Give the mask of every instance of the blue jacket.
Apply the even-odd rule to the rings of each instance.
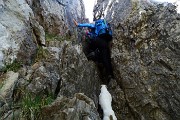
[[[95,24],[86,23],[80,24],[78,24],[78,27],[87,27],[92,30],[87,34],[91,37],[90,38],[102,37],[106,37],[106,39],[111,39],[112,41],[112,31],[109,24],[107,24],[106,20],[102,19],[98,19],[100,20],[96,20],[95,23]]]
[[[87,23],[79,24],[78,22],[78,27],[87,27],[91,29],[91,32],[88,32],[88,34],[91,39],[95,39],[96,34],[95,33],[95,25],[93,24]]]
[[[79,24],[78,22],[78,27],[87,27],[91,29],[95,28],[95,25],[93,24],[87,23]]]

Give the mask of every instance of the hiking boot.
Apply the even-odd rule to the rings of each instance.
[[[92,60],[95,61],[95,54],[96,56],[95,52],[92,52],[87,55],[88,60]]]
[[[94,51],[97,56],[100,52],[99,49],[97,49]]]

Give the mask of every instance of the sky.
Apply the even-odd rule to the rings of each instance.
[[[89,18],[89,21],[92,22],[93,20],[93,8],[96,1],[97,0],[83,0],[85,5],[85,13],[87,18]],[[168,2],[172,3],[177,2],[177,3],[179,6],[177,9],[179,10],[177,10],[179,14],[180,13],[180,0],[153,0],[151,1],[162,2]]]
[[[85,5],[85,13],[87,18],[89,18],[89,21],[92,22],[93,20],[93,8],[96,0],[83,0]]]

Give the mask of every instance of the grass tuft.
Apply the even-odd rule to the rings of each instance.
[[[38,119],[36,120],[40,119],[41,115],[41,108],[46,105],[48,105],[54,101],[53,96],[51,95],[44,97],[46,96],[40,96],[36,95],[34,98],[33,95],[29,93],[28,93],[23,97],[21,105],[21,117],[27,119]]]
[[[5,67],[3,67],[0,71],[3,72],[13,71],[16,72],[21,68],[21,63],[16,61],[16,59],[13,63],[5,65]]]
[[[70,40],[71,36],[70,38],[70,35],[66,35],[62,36],[54,34],[52,34],[47,32],[46,31],[45,36],[47,42],[52,41],[63,41],[68,40],[66,41]]]

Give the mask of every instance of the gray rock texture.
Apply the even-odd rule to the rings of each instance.
[[[106,8],[108,12],[105,17],[109,20],[114,28],[114,38],[112,52],[113,66],[116,78],[116,82],[122,91],[118,95],[114,93],[114,108],[117,114],[118,119],[137,120],[137,119],[146,120],[150,120],[154,119],[159,120],[161,119],[168,120],[180,119],[180,115],[178,111],[180,110],[180,83],[179,85],[180,75],[179,73],[180,69],[180,61],[179,50],[180,40],[179,42],[180,32],[179,30],[180,26],[180,15],[176,13],[175,7],[171,4],[163,5],[165,4],[157,4],[144,1],[128,1],[119,0],[113,1]],[[103,6],[104,3],[105,7],[111,0],[99,1],[97,6]],[[119,89],[111,91],[114,92],[118,92]]]
[[[10,64],[15,60],[28,64],[34,63],[35,56],[39,46],[45,45],[45,33],[62,36],[71,36],[73,29],[72,23],[72,19],[76,19],[83,20],[85,15],[84,12],[84,6],[82,0],[25,0],[13,0],[15,1],[7,0],[2,0],[0,3],[0,46],[2,46],[0,49],[0,68],[4,67],[5,65]]]
[[[21,62],[21,68],[14,72],[10,71],[6,73],[2,72],[0,74],[0,117],[3,119],[38,119],[43,118],[51,119],[51,117],[44,113],[42,117],[36,112],[39,105],[44,104],[45,101],[41,101],[44,103],[38,103],[39,98],[48,100],[51,97],[54,101],[51,106],[58,104],[58,102],[65,104],[66,108],[57,108],[60,110],[55,112],[53,107],[44,107],[41,111],[53,111],[52,114],[54,120],[58,118],[65,120],[81,119],[88,120],[96,120],[100,119],[96,108],[98,104],[98,90],[100,87],[100,82],[95,64],[91,62],[88,62],[82,51],[82,45],[73,45],[72,42],[62,41],[69,32],[74,30],[73,28],[72,19],[75,19],[79,21],[83,21],[85,15],[84,6],[82,0],[18,0],[12,1],[8,0],[4,0],[0,2],[0,35],[0,43],[2,47],[0,49],[0,66],[9,70],[7,66],[15,60]],[[51,36],[58,35],[55,41],[48,41],[48,45],[45,36],[48,34],[50,38]],[[26,106],[31,105],[27,109]],[[59,99],[59,97],[64,99]]]
[[[3,0],[1,5],[0,12],[0,38],[0,68],[4,67],[6,65],[4,64],[9,64],[13,62],[16,59],[18,59],[25,63],[31,63],[36,52],[37,46],[37,44],[35,44],[36,40],[33,33],[32,32],[31,26],[29,22],[30,19],[29,14],[33,14],[32,10],[30,8],[26,3],[25,1],[21,1],[13,0],[15,1],[7,0]],[[18,54],[20,56],[17,58]]]
[[[72,24],[73,19],[79,20],[83,20],[85,15],[84,13],[85,9],[84,8],[83,1],[81,0],[37,0],[32,0],[30,6],[32,9],[38,22],[44,27],[45,31],[51,33],[59,35],[67,35],[70,29],[72,32],[73,28],[72,30],[73,22]]]
[[[79,93],[78,94],[74,94],[76,95],[71,99],[65,98],[67,97],[62,97],[62,96],[57,98],[52,104],[53,105],[46,106],[42,109],[43,113],[43,119],[50,120],[84,120],[100,120],[99,116],[93,101],[83,94]]]
[[[98,99],[101,82],[96,64],[91,61],[88,61],[83,52],[82,45],[76,43],[74,37],[66,37],[75,29],[71,26],[73,17],[81,23],[84,19],[84,6],[82,0],[0,0],[0,47],[0,68],[5,68],[11,70],[7,64],[11,63],[15,60],[22,62],[19,69],[13,72],[9,71],[0,72],[0,117],[5,120],[12,119],[26,119],[81,120],[99,120],[102,114],[98,108]],[[110,23],[113,29],[112,61],[115,78],[111,80],[108,89],[113,97],[112,106],[118,120],[176,120],[180,119],[180,61],[180,14],[177,14],[175,6],[171,4],[158,4],[143,0],[97,0],[97,4],[94,9],[95,17],[101,16],[103,12],[105,16]]]

